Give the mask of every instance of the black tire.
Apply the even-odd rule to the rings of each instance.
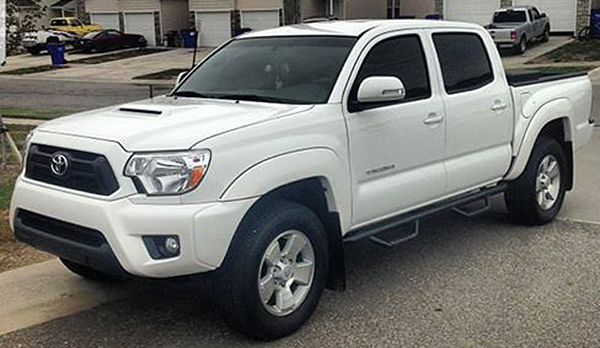
[[[545,43],[549,41],[550,37],[550,27],[548,26],[546,26],[543,33],[541,38],[541,42]]]
[[[526,35],[523,35],[520,40],[514,47],[515,52],[520,55],[525,53],[525,52],[527,48],[527,40],[525,36]]]
[[[280,338],[294,333],[308,320],[316,308],[323,292],[327,277],[329,259],[327,241],[322,222],[312,211],[304,206],[286,201],[275,201],[252,209],[240,225],[230,247],[222,268],[215,275],[213,290],[217,302],[228,324],[253,339],[268,341]],[[286,231],[301,231],[309,240],[314,252],[314,271],[311,285],[307,291],[303,301],[287,314],[280,317],[269,312],[260,297],[258,286],[259,272],[262,272],[263,256],[271,244]]]
[[[102,282],[111,281],[116,281],[120,279],[111,276],[107,274],[68,260],[60,257],[60,260],[65,267],[72,272],[84,278],[97,281],[104,281]]]
[[[543,225],[553,220],[561,209],[566,193],[565,184],[569,179],[569,174],[567,160],[562,147],[555,139],[544,136],[541,136],[536,143],[526,167],[522,175],[517,179],[510,183],[509,189],[505,195],[505,199],[509,214],[512,220],[517,223],[528,225]],[[558,193],[555,201],[551,207],[544,209],[538,202],[536,190],[536,184],[538,180],[538,171],[543,160],[550,155],[554,157],[559,167],[560,176]]]
[[[33,46],[35,47],[31,47],[27,48],[28,53],[29,53],[36,56],[40,54],[42,49],[43,48],[41,48],[37,46]]]
[[[138,46],[139,48],[143,48],[147,47],[148,44],[146,39],[144,38],[140,38],[138,41]]]

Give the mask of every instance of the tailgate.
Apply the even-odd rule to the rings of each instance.
[[[497,42],[512,42],[511,35],[512,29],[490,29],[489,32],[493,39]]]

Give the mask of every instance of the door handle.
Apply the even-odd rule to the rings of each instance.
[[[440,123],[443,121],[443,116],[441,115],[433,114],[429,114],[427,118],[423,120],[423,123],[427,125],[430,125]]]
[[[508,106],[507,104],[503,103],[498,103],[496,104],[495,104],[490,108],[494,111],[501,111],[507,108]]]

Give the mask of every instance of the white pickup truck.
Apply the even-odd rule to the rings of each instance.
[[[18,240],[59,256],[67,268],[85,277],[106,279],[117,276],[167,278],[203,274],[211,280],[216,300],[229,323],[251,337],[268,340],[288,335],[298,329],[313,313],[325,287],[341,291],[345,288],[344,244],[366,238],[389,247],[417,235],[420,219],[451,208],[468,216],[485,210],[492,195],[504,193],[511,218],[522,224],[544,224],[554,219],[573,184],[573,156],[591,138],[591,86],[587,75],[555,75],[532,72],[506,75],[493,41],[483,27],[468,24],[437,21],[335,21],[297,25],[250,33],[226,42],[180,81],[171,94],[139,102],[87,112],[44,123],[28,137],[25,169],[16,182],[10,213],[11,225]]]

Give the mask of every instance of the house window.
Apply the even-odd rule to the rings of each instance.
[[[388,0],[387,13],[387,18],[391,19],[396,18],[400,18],[400,1],[402,0]]]

